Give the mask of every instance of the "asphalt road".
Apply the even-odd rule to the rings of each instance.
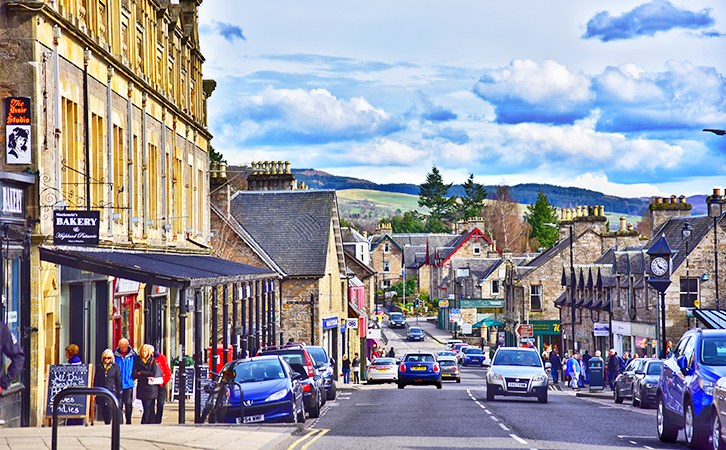
[[[570,391],[550,390],[548,404],[539,404],[536,399],[498,398],[492,402],[486,401],[485,369],[476,367],[462,368],[462,383],[444,382],[444,388],[410,386],[401,391],[394,385],[363,385],[359,391],[341,391],[334,402],[328,402],[320,418],[307,423],[309,428],[276,448],[284,449],[405,448],[427,449],[478,448],[503,449],[576,449],[633,448],[658,449],[685,448],[682,432],[677,444],[662,444],[655,435],[655,411],[614,404],[613,400],[580,398]],[[422,343],[407,344],[403,330],[393,333],[384,325],[384,331],[399,355],[408,350],[438,350],[444,347],[428,338]]]

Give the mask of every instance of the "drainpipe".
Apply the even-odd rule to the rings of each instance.
[[[133,219],[135,211],[134,210],[134,192],[133,155],[134,148],[133,131],[133,99],[132,99],[134,88],[133,83],[129,83],[128,87],[127,110],[127,181],[126,185],[128,193],[127,192],[128,218],[128,227],[129,241],[133,240]]]
[[[115,170],[114,149],[113,128],[112,105],[113,98],[112,81],[114,74],[114,68],[110,66],[107,69],[107,149],[108,171],[108,185],[109,207],[107,212],[108,228],[108,236],[113,238],[114,232],[114,218],[115,196]]]
[[[148,93],[144,91],[142,95],[142,175],[141,179],[142,187],[142,195],[143,215],[142,219],[143,231],[143,235],[146,239],[148,232],[149,210],[149,202],[148,197],[149,191],[148,152],[147,121],[147,109]]]

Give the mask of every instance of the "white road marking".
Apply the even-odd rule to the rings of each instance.
[[[499,425],[502,429],[506,431],[510,431],[511,430],[504,425],[505,424],[499,423]]]
[[[493,416],[490,416],[491,419],[495,421],[498,421],[498,418],[492,415]]]
[[[629,442],[634,445],[635,445],[639,444],[635,441],[630,440]]]
[[[490,416],[492,413],[490,411],[485,409],[485,413],[489,414]]]
[[[652,447],[648,446],[644,446],[645,449],[654,450]]]
[[[524,445],[527,445],[527,441],[526,441],[523,439],[514,434],[510,434],[510,438],[511,437],[518,442]]]

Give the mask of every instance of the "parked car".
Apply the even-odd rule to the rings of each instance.
[[[401,328],[405,328],[405,325],[406,321],[402,313],[398,312],[393,312],[390,314],[389,321],[389,327],[392,328],[400,327]]]
[[[446,350],[452,350],[455,344],[460,343],[464,342],[463,341],[458,339],[449,339],[446,344]]]
[[[234,373],[234,382],[239,384],[243,392],[245,402],[243,423],[255,423],[259,422],[272,423],[284,422],[293,423],[303,423],[305,419],[305,408],[303,396],[303,389],[300,379],[300,374],[294,371],[284,360],[281,355],[267,355],[232,361],[226,364],[222,371],[228,370]],[[225,422],[232,423],[240,423],[240,389],[233,387],[230,392],[225,418]]]
[[[549,378],[544,368],[540,355],[534,348],[500,347],[496,352],[492,361],[490,369],[487,373],[487,386],[486,393],[488,401],[494,401],[495,395],[537,397],[540,403],[548,403],[548,384]]]
[[[468,347],[463,349],[461,353],[462,357],[462,365],[465,366],[471,365],[484,366],[485,364],[485,356],[480,348],[472,347]]]
[[[306,409],[309,413],[310,417],[315,418],[319,416],[320,410],[324,403],[324,399],[327,395],[320,372],[315,366],[316,364],[307,347],[299,345],[284,345],[280,346],[270,346],[262,348],[258,351],[258,355],[276,354],[281,357],[297,372],[301,374],[300,381],[303,387],[304,402]]]
[[[425,337],[424,333],[421,328],[415,327],[410,327],[407,332],[407,339],[410,341],[424,341],[424,337]]]
[[[314,359],[316,367],[319,370],[322,377],[323,386],[326,391],[326,398],[323,400],[331,400],[335,399],[337,390],[334,378],[335,374],[335,362],[333,358],[330,358],[325,348],[321,346],[315,346],[311,345],[305,347]]]
[[[441,372],[440,366],[435,357],[432,353],[418,352],[420,353],[409,353],[405,355],[403,360],[398,368],[398,388],[403,390],[406,385],[435,385],[438,389],[442,389]]]
[[[439,362],[441,370],[441,380],[456,380],[457,384],[461,382],[460,371],[456,360],[452,358],[439,358]]]
[[[713,450],[726,450],[726,444],[724,443],[723,428],[722,424],[726,422],[726,377],[723,377],[718,380],[714,389],[712,409],[712,426],[711,435]]]
[[[366,379],[369,384],[385,382],[388,383],[397,381],[398,377],[397,362],[394,358],[381,357],[383,358],[378,358],[366,369]]]
[[[640,408],[645,408],[656,404],[656,397],[658,382],[663,366],[663,361],[658,359],[647,359],[641,370],[636,370],[636,378],[633,385],[632,392],[632,400],[633,406],[640,406]]]
[[[663,442],[672,442],[676,440],[679,429],[683,428],[687,443],[692,448],[705,447],[714,428],[720,429],[720,424],[714,427],[713,421],[720,421],[718,415],[713,415],[714,388],[721,377],[726,376],[726,329],[713,330],[691,329],[683,335],[669,358],[665,360],[658,384],[656,421],[658,438]]]
[[[641,358],[637,358],[630,361],[623,371],[619,373],[614,381],[613,395],[615,403],[622,403],[625,398],[632,398],[632,389],[634,382],[637,378],[636,371],[641,370],[645,362],[645,360]]]
[[[437,359],[440,360],[443,358],[449,358],[449,357],[454,360],[456,360],[456,355],[451,351],[439,351],[437,354]]]

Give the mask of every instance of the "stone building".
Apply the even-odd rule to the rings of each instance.
[[[399,282],[403,279],[403,248],[398,244],[393,236],[392,228],[390,223],[382,223],[377,226],[376,230],[379,234],[371,236],[370,249],[370,257],[371,265],[377,273],[376,290],[386,290],[392,285]]]
[[[1,315],[11,319],[27,354],[20,402],[5,398],[0,416],[9,425],[39,425],[44,418],[44,382],[47,365],[65,362],[64,349],[68,344],[78,344],[84,363],[100,364],[100,353],[126,336],[135,348],[148,341],[172,360],[188,348],[198,352],[200,345],[193,346],[206,314],[188,316],[186,305],[206,311],[210,288],[233,280],[267,280],[271,272],[246,269],[233,263],[224,277],[215,257],[210,259],[208,166],[210,134],[207,129],[207,99],[215,88],[215,81],[202,79],[203,58],[196,29],[199,0],[162,1],[150,0],[69,0],[22,2],[0,0],[1,22],[0,102],[5,127],[0,128],[0,140],[5,151],[0,176],[2,189],[17,194],[19,208],[11,209],[16,218],[3,235],[3,245],[13,248],[5,268],[19,288]],[[198,267],[211,269],[202,283]],[[179,262],[197,260],[185,269]],[[160,260],[169,260],[159,273]]]

